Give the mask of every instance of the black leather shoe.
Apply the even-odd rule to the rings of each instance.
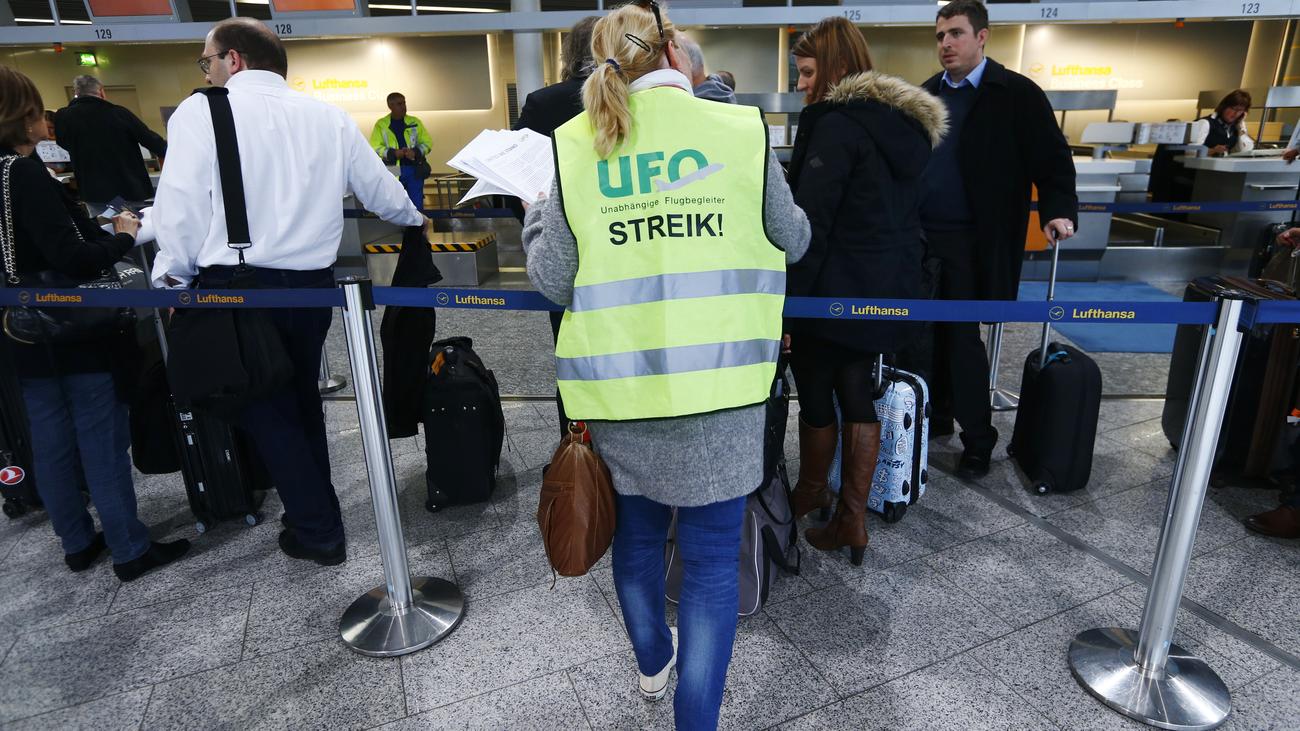
[[[279,544],[283,552],[291,558],[312,561],[321,566],[335,566],[346,562],[346,541],[341,541],[334,547],[327,549],[319,549],[303,545],[290,530],[286,529],[279,534]]]
[[[141,557],[124,563],[115,563],[112,568],[121,582],[132,582],[148,572],[171,563],[179,559],[187,553],[191,546],[189,540],[182,539],[165,543],[153,542],[148,550]]]
[[[960,459],[956,474],[959,479],[970,480],[987,476],[990,470],[991,451],[968,449],[964,450]]]
[[[84,571],[91,567],[107,548],[103,532],[97,532],[94,537],[90,546],[78,552],[65,554],[65,563],[74,572]]]

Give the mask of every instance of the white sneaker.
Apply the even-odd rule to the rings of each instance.
[[[657,675],[649,676],[639,673],[639,689],[644,698],[654,701],[662,699],[666,693],[670,676],[677,660],[678,631],[675,627],[670,629],[672,640],[673,654],[664,668]]]

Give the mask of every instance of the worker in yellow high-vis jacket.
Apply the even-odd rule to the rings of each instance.
[[[583,87],[584,112],[555,131],[557,184],[526,215],[524,236],[529,277],[545,296],[566,306],[556,346],[557,378],[569,418],[588,422],[594,445],[610,469],[617,498],[613,560],[614,580],[638,664],[641,693],[652,700],[664,696],[673,666],[679,673],[674,704],[678,729],[716,727],[740,604],[738,557],[746,496],[764,481],[764,414],[780,353],[786,264],[801,258],[811,238],[807,218],[794,204],[780,167],[768,146],[766,127],[759,109],[696,99],[691,92],[689,58],[674,44],[674,29],[653,1],[620,7],[595,24],[592,43],[596,68]],[[675,546],[683,557],[678,611],[680,636],[675,639],[664,619],[665,535],[676,512]]]
[[[376,121],[370,137],[370,145],[388,165],[399,164],[399,178],[412,201],[418,209],[424,210],[423,193],[424,180],[429,176],[431,169],[426,159],[431,149],[431,138],[421,120],[407,113],[406,99],[401,93],[395,92],[388,95],[386,101],[391,113]]]

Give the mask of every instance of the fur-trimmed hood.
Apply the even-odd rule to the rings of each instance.
[[[948,115],[946,107],[939,99],[928,92],[901,79],[874,71],[868,71],[847,76],[828,91],[827,101],[841,105],[859,101],[876,101],[900,112],[919,124],[929,138],[931,147],[937,147],[948,131]]]

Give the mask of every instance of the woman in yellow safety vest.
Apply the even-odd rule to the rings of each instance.
[[[794,204],[757,109],[694,99],[687,58],[674,43],[674,28],[654,2],[620,7],[596,24],[591,47],[597,67],[583,88],[585,112],[555,131],[557,179],[549,196],[528,210],[524,233],[530,279],[546,297],[566,307],[556,347],[557,380],[570,418],[588,421],[595,447],[610,468],[617,497],[617,525],[613,548],[614,580],[638,664],[641,693],[652,700],[664,696],[674,665],[679,675],[674,707],[678,728],[716,727],[736,625],[738,602],[738,558],[746,497],[762,482],[765,407],[779,354],[786,265],[802,256],[810,236],[806,217]],[[680,639],[665,621],[665,537],[676,510],[676,544],[685,559],[679,609]]]

